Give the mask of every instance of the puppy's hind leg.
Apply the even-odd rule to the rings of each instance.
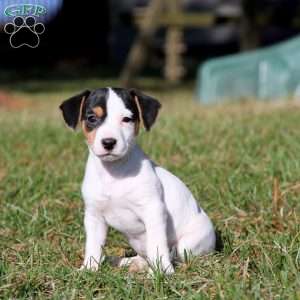
[[[180,261],[184,261],[186,254],[196,255],[202,255],[207,254],[215,250],[216,237],[214,228],[210,220],[203,210],[198,215],[194,216],[184,229],[182,234],[177,243],[177,255]]]
[[[118,259],[114,261],[114,265],[120,267],[128,267],[129,272],[135,273],[136,272],[146,271],[148,268],[148,264],[146,260],[140,256],[139,255],[135,255],[137,256],[132,257],[116,258]]]

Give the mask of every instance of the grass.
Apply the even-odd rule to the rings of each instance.
[[[176,174],[189,186],[222,234],[224,245],[223,251],[209,256],[192,258],[185,263],[176,267],[176,274],[168,278],[159,274],[151,280],[142,274],[129,274],[127,270],[114,268],[105,263],[97,273],[77,271],[82,261],[84,240],[83,225],[83,208],[80,191],[87,151],[80,132],[73,134],[66,129],[57,109],[59,102],[79,90],[90,86],[117,85],[114,81],[91,80],[83,86],[79,83],[60,83],[56,90],[51,82],[47,90],[47,81],[41,84],[26,82],[15,88],[15,95],[27,99],[29,106],[23,111],[0,111],[0,254],[0,298],[78,299],[82,298],[115,299],[300,299],[300,140],[299,136],[300,112],[298,107],[290,103],[284,104],[238,103],[206,108],[192,102],[192,91],[189,87],[172,91],[155,89],[151,92],[162,101],[164,108],[156,125],[150,133],[142,133],[139,139],[140,144],[153,159]],[[109,236],[105,253],[119,255],[131,251],[124,238],[112,229]]]

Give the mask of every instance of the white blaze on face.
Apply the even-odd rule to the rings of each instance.
[[[123,122],[124,117],[132,118],[132,112],[127,109],[122,99],[110,88],[108,98],[106,104],[106,117],[104,121],[99,128],[96,129],[96,134],[92,148],[93,152],[103,160],[106,161],[112,161],[120,158],[124,156],[129,151],[131,147],[134,142],[135,135],[134,124],[133,122]],[[108,138],[112,138],[117,140],[116,144],[112,150],[108,151],[103,147],[102,140]]]

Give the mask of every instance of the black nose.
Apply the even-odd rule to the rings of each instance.
[[[113,138],[104,138],[106,139],[102,139],[102,143],[103,147],[107,150],[112,150],[115,145],[117,142],[117,140]]]

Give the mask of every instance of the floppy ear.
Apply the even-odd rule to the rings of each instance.
[[[161,109],[161,104],[155,99],[135,89],[130,89],[129,91],[131,95],[136,103],[139,113],[139,117],[141,122],[143,123],[146,130],[149,131],[152,126],[154,123],[158,114],[160,107]]]
[[[84,102],[85,99],[89,96],[90,92],[89,90],[85,90],[85,91],[66,100],[58,107],[62,110],[63,117],[67,125],[73,129],[75,129],[79,121],[81,121],[81,117],[82,109]]]

